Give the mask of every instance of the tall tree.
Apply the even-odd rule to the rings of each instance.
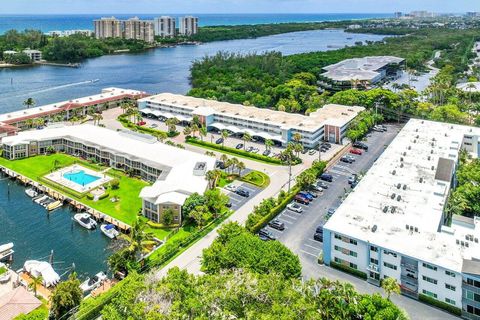
[[[72,273],[67,280],[59,283],[54,290],[50,298],[51,306],[51,311],[54,315],[57,320],[65,315],[71,310],[79,305],[83,298],[83,293],[80,287],[80,282],[77,278],[75,273]]]

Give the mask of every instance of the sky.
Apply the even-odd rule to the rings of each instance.
[[[468,11],[480,11],[480,0],[201,0],[58,0],[0,0],[0,14],[78,14],[82,13],[97,14],[114,13],[118,14],[141,13],[147,14],[166,13],[304,13],[391,13],[396,11],[409,12],[415,10],[425,10],[446,13],[460,13]]]

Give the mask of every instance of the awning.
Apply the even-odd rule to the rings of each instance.
[[[152,109],[148,108],[143,108],[145,109],[141,109],[140,112],[144,114],[152,114]]]
[[[193,117],[189,116],[179,115],[175,115],[176,118],[180,121],[192,121],[193,119]]]

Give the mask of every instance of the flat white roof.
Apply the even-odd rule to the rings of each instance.
[[[63,107],[69,104],[88,105],[110,100],[124,96],[144,96],[147,94],[141,91],[111,87],[109,88],[104,88],[100,94],[69,100],[27,109],[20,110],[2,114],[0,114],[0,122],[12,123],[25,118],[31,118],[35,116],[42,116],[46,113],[55,111],[59,111]]]
[[[451,173],[457,163],[459,151],[462,146],[464,135],[480,136],[480,128],[411,119],[336,211],[330,220],[326,223],[325,228],[417,259],[429,262],[461,273],[463,259],[480,258],[480,246],[478,242],[480,235],[480,219],[476,221],[474,229],[455,224],[450,227],[442,227],[443,211],[449,193]],[[478,243],[466,241],[466,235],[475,235]],[[468,243],[468,247],[457,244],[457,240]]]
[[[371,57],[357,58],[344,60],[335,64],[330,65],[322,68],[327,71],[321,75],[327,77],[333,80],[338,81],[363,80],[373,81],[379,74],[378,70],[390,64],[400,64],[405,59],[391,56],[369,56]]]
[[[480,92],[480,82],[468,82],[466,83],[458,84],[456,88],[465,92]]]
[[[342,126],[350,121],[358,115],[365,108],[357,106],[345,106],[333,104],[326,105],[307,116],[300,114],[290,113],[269,109],[217,101],[169,93],[163,93],[152,96],[139,100],[139,102],[143,102],[186,109],[196,115],[201,115],[205,116],[214,114],[219,116],[223,115],[247,121],[256,121],[270,124],[289,129],[294,128],[300,130],[311,131],[315,131],[324,125],[325,123],[334,119],[336,124]]]
[[[106,151],[113,151],[118,155],[129,156],[130,159],[146,163],[163,171],[160,177],[153,186],[144,188],[141,193],[141,197],[155,198],[165,193],[177,192],[187,194],[196,192],[203,193],[207,186],[208,182],[203,175],[194,175],[195,165],[199,162],[206,162],[206,171],[214,169],[215,158],[164,144],[153,140],[148,136],[124,132],[119,132],[88,124],[58,127],[40,130],[24,131],[15,136],[4,137],[1,142],[8,145],[24,144],[33,141],[42,141],[58,138],[69,137],[94,146],[98,146]],[[176,195],[167,197],[170,201],[179,201],[183,196]]]

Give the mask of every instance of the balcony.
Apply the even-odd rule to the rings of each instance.
[[[379,266],[373,263],[370,263],[367,268],[368,271],[370,271],[378,273],[380,272],[379,270]]]

